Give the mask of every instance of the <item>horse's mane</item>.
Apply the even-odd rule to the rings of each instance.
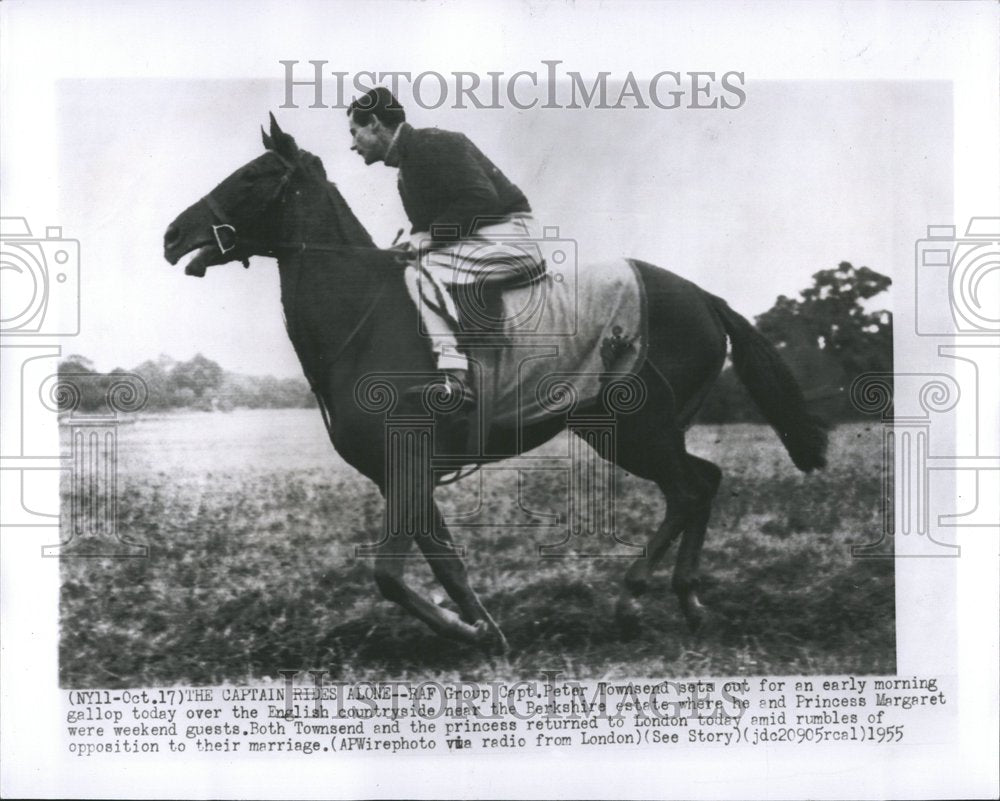
[[[341,194],[335,183],[328,179],[322,160],[317,156],[307,151],[299,149],[299,160],[305,170],[318,176],[325,184],[327,190],[326,195],[334,210],[340,229],[345,239],[344,244],[352,246],[376,248],[373,239],[351,210]]]

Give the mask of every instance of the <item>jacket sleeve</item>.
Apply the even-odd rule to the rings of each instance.
[[[500,203],[494,184],[477,158],[474,146],[464,135],[456,134],[452,136],[434,136],[425,138],[413,152],[414,177],[431,197],[438,201],[434,204],[440,211],[434,215],[430,223],[431,230],[436,226],[459,226],[459,236],[468,236],[472,223],[477,217],[497,214]]]

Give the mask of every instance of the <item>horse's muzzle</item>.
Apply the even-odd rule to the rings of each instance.
[[[180,243],[181,237],[181,229],[175,224],[171,224],[168,228],[164,236],[164,255],[167,261],[172,264],[176,264],[182,254],[175,253],[177,247]]]

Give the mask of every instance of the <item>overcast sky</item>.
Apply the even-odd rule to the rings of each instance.
[[[526,193],[540,222],[578,241],[581,267],[605,256],[630,255],[670,268],[722,296],[748,317],[765,311],[780,293],[793,295],[809,284],[811,274],[846,260],[890,274],[911,268],[912,243],[930,222],[952,220],[952,129],[950,88],[943,82],[789,82],[746,80],[747,101],[739,110],[407,109],[412,124],[464,131]],[[406,221],[395,187],[395,170],[379,165],[368,167],[350,150],[344,111],[306,108],[280,110],[285,93],[277,69],[275,80],[68,80],[58,83],[59,187],[64,235],[82,240],[82,332],[64,350],[92,357],[99,369],[128,368],[164,352],[182,360],[200,352],[232,371],[283,376],[301,374],[282,324],[275,262],[255,258],[248,272],[233,264],[211,270],[204,280],[191,279],[162,259],[162,234],[172,218],[261,150],[259,127],[271,109],[302,147],[318,155],[363,224],[384,247]]]

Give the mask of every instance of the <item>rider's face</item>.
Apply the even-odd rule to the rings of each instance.
[[[366,166],[384,160],[387,149],[384,133],[384,126],[376,117],[372,116],[368,124],[363,126],[357,124],[352,113],[350,118],[349,127],[352,139],[351,150],[360,154],[364,159]]]

